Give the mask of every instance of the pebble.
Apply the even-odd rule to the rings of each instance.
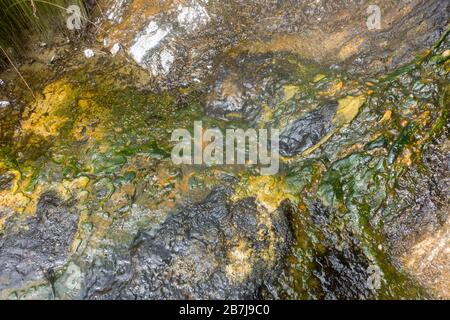
[[[110,53],[114,56],[119,52],[121,47],[120,43],[115,43],[112,47],[110,51]]]
[[[85,57],[89,59],[90,58],[94,57],[95,54],[93,50],[91,49],[85,49],[84,52]]]
[[[8,107],[10,104],[10,102],[8,101],[0,101],[0,109]]]

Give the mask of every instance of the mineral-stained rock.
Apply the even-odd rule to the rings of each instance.
[[[326,299],[366,299],[371,297],[373,293],[368,283],[369,275],[369,267],[372,263],[369,256],[364,253],[361,243],[354,234],[347,229],[342,231],[339,237],[336,236],[332,221],[333,215],[331,211],[319,203],[314,203],[310,208],[313,222],[317,225],[312,228],[319,228],[323,236],[324,240],[321,244],[326,248],[315,252],[314,266],[311,273],[319,280],[320,286],[320,293]],[[312,227],[306,227],[307,230]]]
[[[225,57],[219,66],[205,103],[205,111],[211,116],[227,120],[239,119],[247,121],[251,126],[263,126],[277,128],[282,131],[280,138],[280,153],[284,156],[293,156],[326,141],[339,128],[347,125],[355,119],[366,100],[365,95],[356,90],[351,93],[359,94],[336,98],[332,93],[342,87],[346,76],[330,70],[325,70],[316,64],[306,61],[297,55],[265,53],[266,54],[240,54],[235,57]]]
[[[448,217],[446,224],[436,232],[433,232],[426,235],[407,252],[403,257],[403,262],[407,271],[417,277],[420,282],[431,290],[438,299],[450,299],[450,287],[447,282],[450,276],[450,250],[448,245],[450,241],[450,220]]]
[[[428,152],[430,148],[449,143],[438,139],[447,121],[449,53],[449,41],[436,42],[448,24],[449,0],[378,1],[381,11],[381,29],[368,30],[367,1],[334,0],[275,1],[232,0],[228,1],[185,0],[169,1],[121,0],[106,8],[104,47],[91,42],[96,52],[112,53],[86,61],[79,49],[69,56],[70,42],[62,47],[47,79],[58,79],[29,103],[20,85],[1,99],[0,109],[0,297],[17,298],[95,299],[216,298],[296,298],[321,299],[416,298],[429,297],[403,271],[408,271],[440,297],[448,297],[447,269],[448,217],[448,152]],[[176,128],[189,128],[197,119],[221,129],[243,127],[281,129],[280,153],[292,159],[281,158],[278,175],[259,177],[245,167],[179,167],[170,162],[170,133]],[[26,60],[20,67],[34,92],[39,78],[32,76]],[[74,205],[45,192],[34,213],[37,198],[47,190],[56,190]],[[233,193],[226,186],[237,184]],[[130,64],[127,54],[139,65]],[[402,253],[411,259],[400,260]]]
[[[282,284],[279,292],[280,296],[286,298],[309,298],[313,297],[327,299],[367,299],[373,297],[377,289],[371,287],[368,281],[371,275],[369,267],[373,264],[370,257],[363,251],[362,244],[353,233],[346,228],[337,232],[333,224],[334,213],[318,202],[309,205],[307,212],[297,212],[293,223],[302,225],[297,234],[298,245],[293,251],[295,255],[299,254],[305,258],[304,263],[309,266],[305,269],[292,265],[284,270],[288,273],[278,279]],[[295,268],[300,268],[301,274],[295,278],[294,286],[298,286],[295,294],[286,289],[290,286],[285,284],[291,282],[289,272],[296,273]],[[309,289],[305,291],[300,289],[307,284]],[[379,280],[383,281],[381,271]],[[321,239],[318,243],[316,239]]]
[[[109,298],[148,299],[165,298],[178,299],[215,298],[230,299],[256,298],[261,290],[273,281],[281,266],[281,259],[284,255],[290,242],[290,231],[287,214],[291,213],[287,202],[278,210],[270,214],[269,220],[263,220],[254,199],[249,198],[233,203],[227,200],[230,191],[220,188],[215,190],[201,203],[188,206],[168,218],[158,229],[145,232],[137,236],[129,251],[120,257],[113,255],[104,263],[96,262],[94,267],[90,269],[87,277],[85,297],[101,299]]]
[[[224,50],[233,47],[238,51],[247,51],[251,53],[286,52],[294,53],[328,66],[339,65],[352,72],[364,75],[373,74],[387,69],[391,70],[413,59],[417,53],[430,47],[444,31],[449,18],[449,0],[428,1],[422,0],[401,1],[389,0],[376,2],[339,0],[310,0],[292,3],[288,1],[213,1],[193,0],[160,2],[132,0],[110,1],[107,12],[109,24],[105,26],[112,39],[111,43],[120,42],[135,61],[161,80],[160,85],[169,86],[191,83],[205,79],[211,74],[211,67]],[[368,11],[370,5],[378,5],[381,13],[379,28],[373,29],[368,26],[369,19],[373,19],[373,11]]]
[[[70,245],[77,227],[78,215],[71,213],[68,207],[52,193],[43,194],[38,203],[36,215],[27,219],[25,226],[20,225],[12,221],[6,224],[4,232],[0,237],[0,290],[22,288],[36,281],[44,281],[49,278],[55,269],[64,265],[69,256]]]

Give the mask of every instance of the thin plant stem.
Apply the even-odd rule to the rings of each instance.
[[[33,14],[35,18],[37,18],[36,11],[37,13],[37,9],[33,0],[30,0],[31,5],[33,10]]]
[[[11,65],[22,80],[25,84],[26,86],[29,90],[35,100],[37,100],[35,95],[33,91],[24,78],[21,73],[12,61],[9,56],[4,49],[0,46],[1,51],[2,51]]]
[[[19,0],[7,8],[8,11],[11,7],[18,5],[19,3],[28,2],[28,1],[46,4],[60,9],[65,11],[68,9],[66,8],[50,2],[42,0]],[[89,23],[93,25],[99,30],[106,32],[105,30],[98,26],[92,21],[82,15],[79,17],[81,18]]]

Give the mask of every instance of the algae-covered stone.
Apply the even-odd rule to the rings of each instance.
[[[377,159],[365,154],[358,154],[356,153],[333,164],[325,174],[319,187],[318,194],[326,205],[338,208],[343,205],[347,210],[353,214],[352,219],[361,219],[366,215],[377,210],[386,196],[387,190],[388,177],[386,159],[381,158]]]

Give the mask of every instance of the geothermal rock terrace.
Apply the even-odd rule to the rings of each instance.
[[[103,0],[93,6],[89,16],[99,27],[90,26],[83,37],[55,35],[52,45],[35,45],[21,61],[19,69],[34,93],[34,98],[12,67],[3,69],[0,76],[0,299],[325,299],[450,298],[449,215],[449,150],[448,131],[450,51],[450,0],[369,1],[169,0],[165,1]],[[202,121],[204,128],[279,129],[280,168],[278,174],[263,176],[255,165],[175,165],[171,160],[171,133],[180,127],[192,131],[195,121]],[[370,4],[381,7],[381,29],[370,30],[366,24]],[[84,50],[94,53],[87,59]]]

